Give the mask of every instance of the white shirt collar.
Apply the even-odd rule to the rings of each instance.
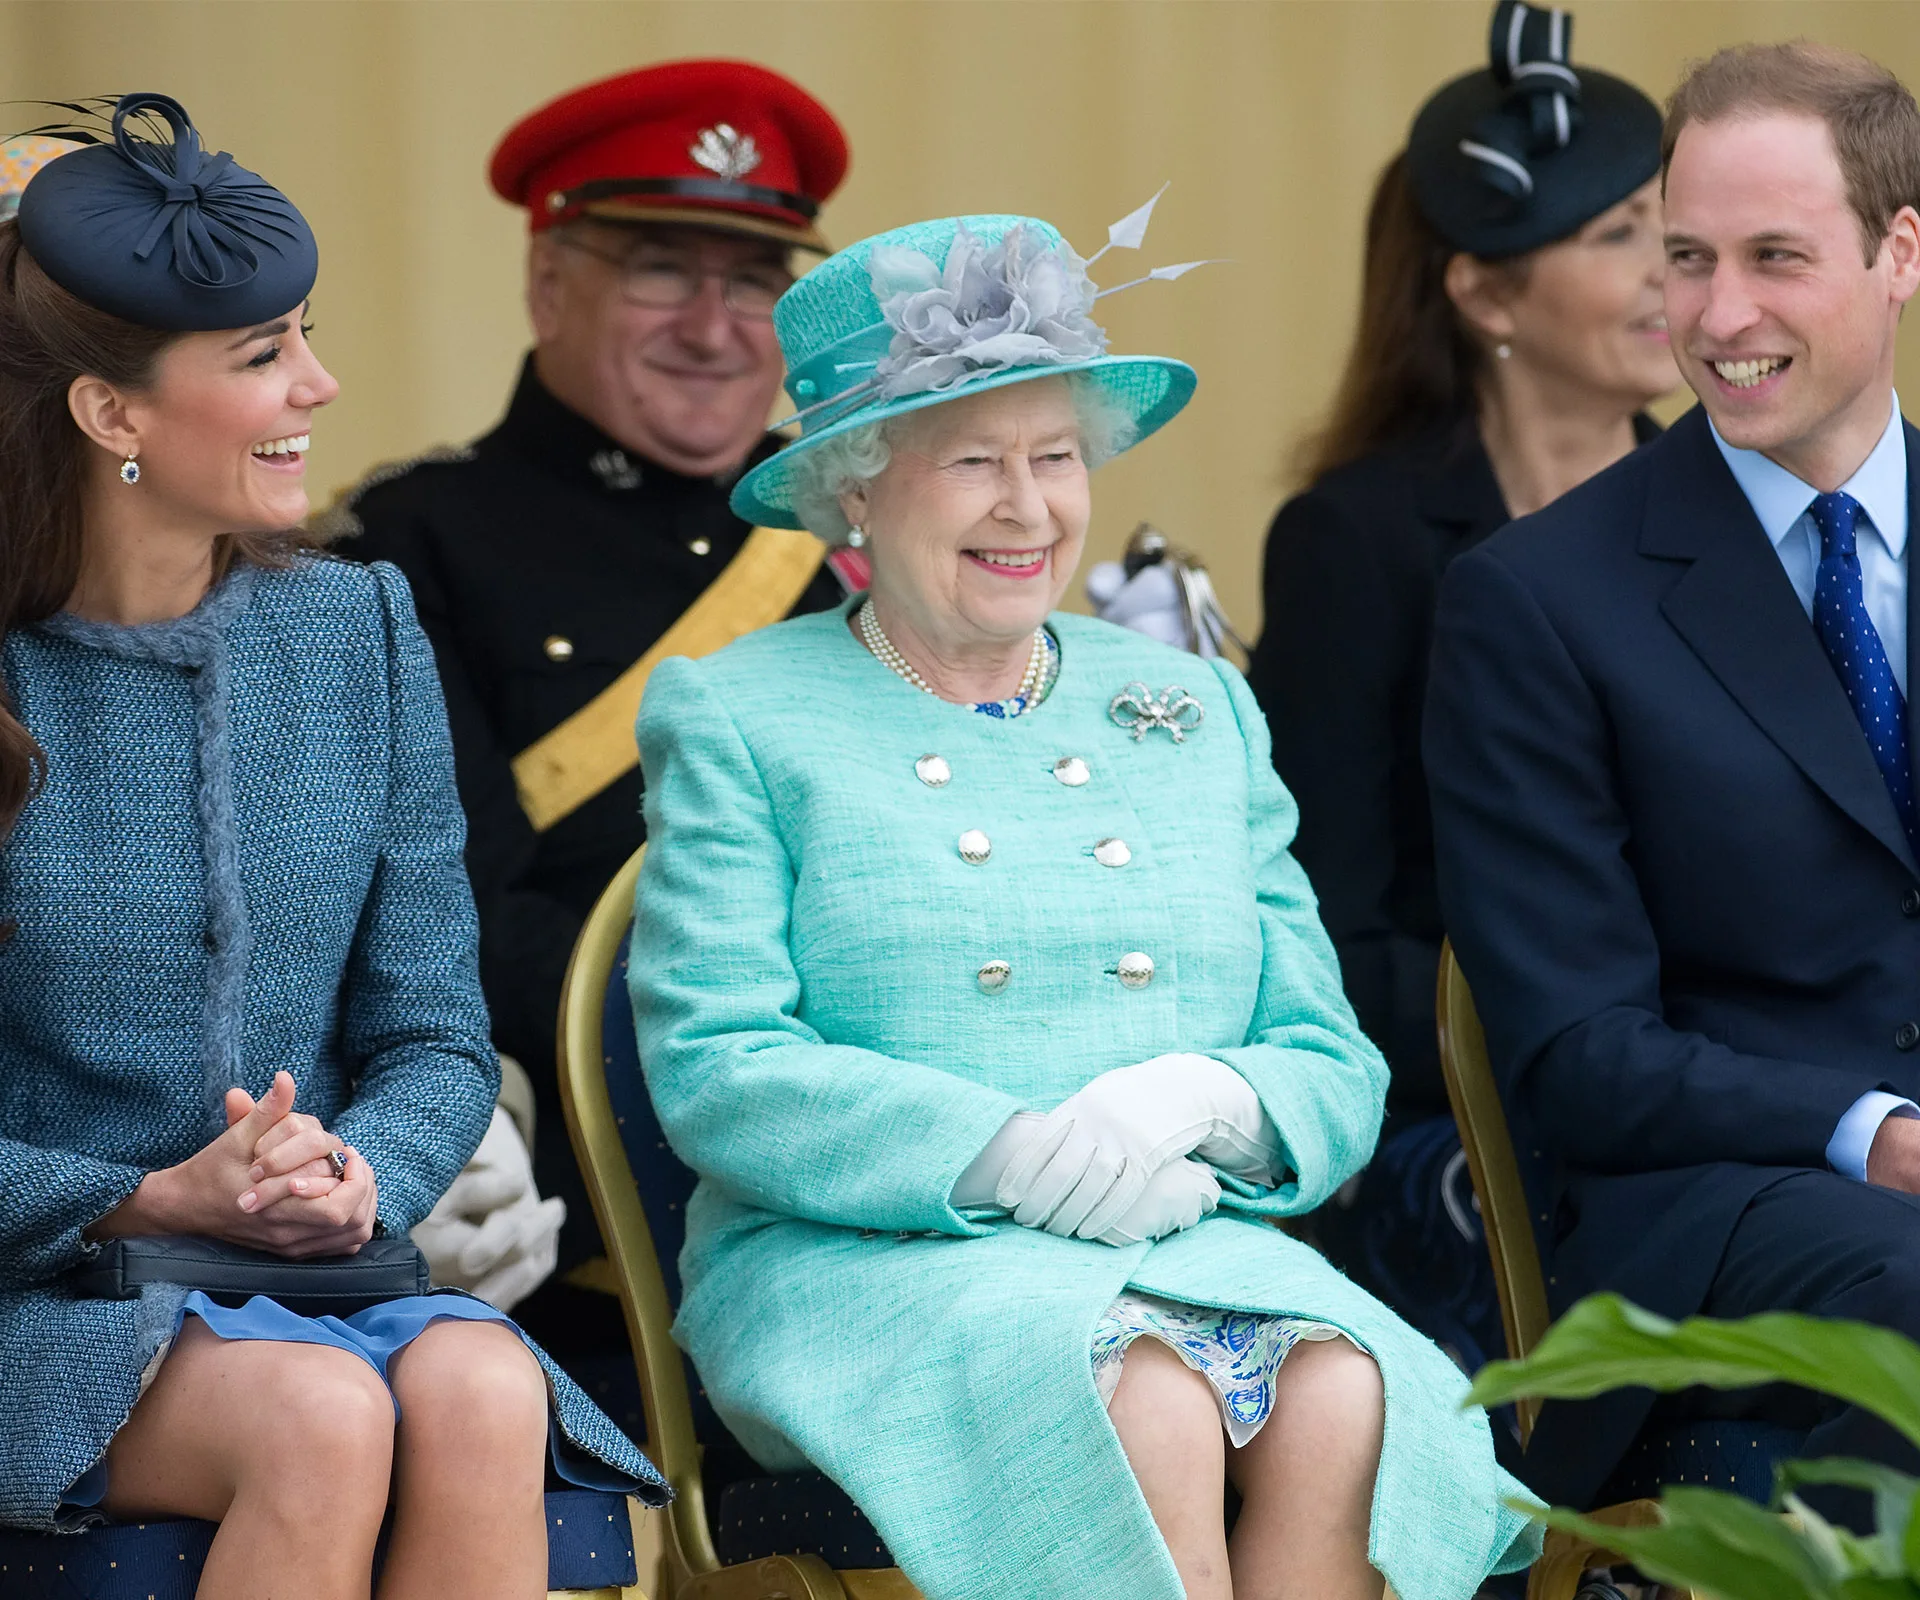
[[[1897,560],[1902,556],[1908,533],[1908,496],[1907,463],[1901,409],[1895,392],[1888,424],[1866,461],[1840,489],[1861,504],[1890,554]],[[1778,549],[1820,491],[1758,451],[1732,447],[1708,421],[1714,440],[1772,544]]]

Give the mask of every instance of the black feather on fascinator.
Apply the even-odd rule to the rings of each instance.
[[[174,331],[243,328],[283,315],[303,303],[317,276],[317,244],[303,216],[277,188],[235,163],[231,154],[208,152],[180,103],[158,93],[137,93],[106,101],[62,103],[76,121],[32,130],[35,135],[70,140],[85,146],[41,167],[21,194],[18,223],[24,247],[56,283],[90,305],[142,326]]]
[[[1521,254],[1566,237],[1645,183],[1659,168],[1661,114],[1649,98],[1629,83],[1589,68],[1575,70],[1569,61],[1573,19],[1561,9],[1500,0],[1492,17],[1488,67],[1446,84],[1420,109],[1408,138],[1408,174],[1417,203],[1430,224],[1456,249],[1491,258]]]

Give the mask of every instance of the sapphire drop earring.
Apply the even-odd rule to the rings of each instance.
[[[119,469],[119,475],[122,482],[130,486],[136,485],[139,481],[141,475],[139,466],[134,456],[129,454]]]

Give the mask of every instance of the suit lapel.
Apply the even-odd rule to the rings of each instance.
[[[1666,436],[1652,480],[1640,547],[1643,556],[1691,563],[1661,601],[1664,615],[1748,715],[1831,800],[1913,869],[1914,857],[1877,765],[1835,673],[1774,550],[1711,438],[1703,409],[1696,407]],[[1914,595],[1909,587],[1909,614],[1912,619]]]

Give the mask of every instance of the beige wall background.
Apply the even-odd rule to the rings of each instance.
[[[927,215],[1006,210],[1042,215],[1089,251],[1110,223],[1168,181],[1145,263],[1230,257],[1177,283],[1149,285],[1104,303],[1115,349],[1179,355],[1201,372],[1199,397],[1175,425],[1097,479],[1093,555],[1115,553],[1136,521],[1148,518],[1208,556],[1229,612],[1249,635],[1258,628],[1260,551],[1268,518],[1287,488],[1284,455],[1329,398],[1355,315],[1362,220],[1371,182],[1433,86],[1484,61],[1485,0],[383,0],[0,0],[0,99],[58,99],[152,87],[180,97],[210,140],[286,189],[312,218],[322,244],[315,341],[344,390],[316,427],[311,461],[317,502],[377,462],[482,432],[501,411],[523,346],[521,217],[487,190],[483,164],[501,131],[524,112],[578,83],[643,63],[702,53],[751,57],[796,77],[843,119],[855,156],[823,225],[838,243]],[[1689,60],[1729,41],[1806,35],[1866,51],[1920,86],[1920,5],[1911,0],[1586,0],[1575,7],[1574,56],[1666,95]],[[23,105],[0,110],[9,132],[47,119]],[[1902,368],[1909,393],[1920,396],[1911,342]]]

